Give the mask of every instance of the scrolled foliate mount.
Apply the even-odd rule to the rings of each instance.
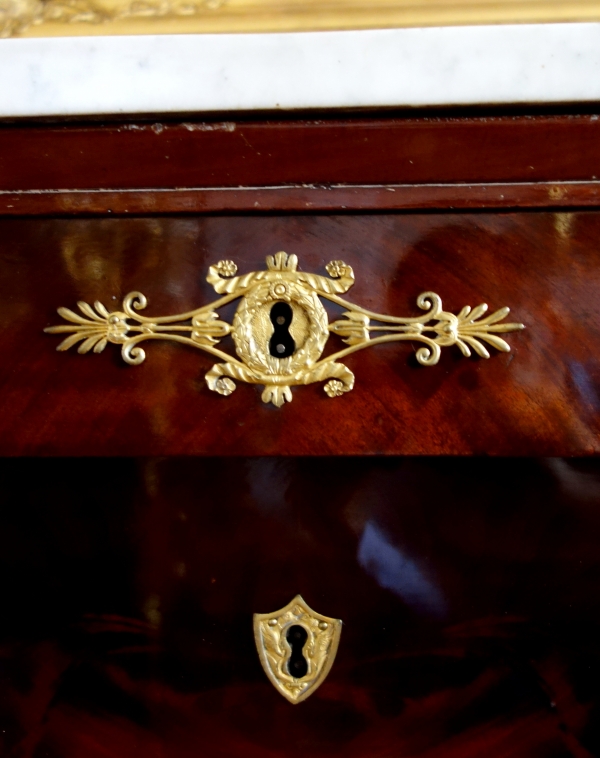
[[[485,317],[488,305],[466,306],[456,315],[443,310],[441,298],[433,292],[423,292],[417,299],[417,305],[426,313],[412,318],[394,317],[372,312],[340,298],[355,282],[353,269],[342,261],[332,261],[326,266],[327,276],[297,271],[298,257],[281,252],[266,258],[267,269],[238,276],[236,263],[226,259],[210,267],[207,279],[221,298],[190,312],[168,316],[147,317],[139,314],[148,305],[145,296],[137,291],[125,296],[121,311],[108,311],[102,303],[77,303],[82,316],[64,307],[57,311],[68,324],[48,327],[45,332],[68,334],[56,349],[63,352],[79,342],[78,353],[102,352],[108,343],[120,344],[123,360],[130,365],[140,365],[147,355],[139,343],[149,340],[170,340],[202,349],[220,360],[205,374],[208,388],[223,395],[230,395],[236,388],[234,380],[263,385],[262,401],[279,406],[292,400],[291,386],[326,381],[324,388],[329,397],[340,396],[354,387],[354,374],[339,360],[363,348],[386,342],[413,341],[424,343],[415,354],[420,365],[432,366],[438,363],[442,347],[456,345],[467,358],[473,351],[482,358],[490,357],[484,342],[500,351],[509,352],[511,347],[498,334],[524,329],[521,323],[501,323],[510,311],[506,306]],[[322,352],[331,333],[340,336],[348,347],[321,359]],[[346,308],[341,319],[330,324],[320,297]],[[237,299],[241,299],[231,324],[220,319],[216,310]],[[232,334],[238,358],[220,350],[215,345],[228,334]]]

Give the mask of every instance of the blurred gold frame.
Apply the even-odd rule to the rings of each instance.
[[[224,33],[329,30],[537,22],[567,22],[600,20],[600,0],[437,0],[304,0],[0,0],[0,36],[64,36],[101,34]]]

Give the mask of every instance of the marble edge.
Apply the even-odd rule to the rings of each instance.
[[[487,104],[600,102],[600,23],[569,23],[367,30],[246,34],[210,34],[0,39],[0,118],[114,114],[175,113],[313,109],[445,106]]]

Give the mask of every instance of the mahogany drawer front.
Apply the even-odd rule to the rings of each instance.
[[[4,455],[322,455],[393,454],[589,455],[600,451],[600,306],[598,272],[599,211],[376,213],[108,218],[6,218],[0,221],[0,297],[3,327],[0,333],[0,452]],[[123,364],[118,345],[109,344],[102,354],[55,351],[62,336],[43,334],[44,327],[62,322],[55,309],[98,300],[114,311],[128,291],[140,291],[148,298],[147,316],[183,313],[214,301],[217,296],[205,279],[209,266],[224,258],[234,260],[240,274],[265,269],[265,257],[281,251],[297,255],[301,270],[325,275],[325,264],[340,258],[352,267],[357,281],[345,298],[372,311],[397,316],[421,316],[416,300],[422,291],[438,292],[446,310],[456,314],[465,306],[487,302],[491,311],[509,305],[509,320],[525,323],[526,330],[503,335],[512,349],[506,354],[490,348],[490,360],[463,357],[456,347],[444,347],[437,366],[420,366],[414,358],[418,343],[378,344],[343,359],[356,377],[354,389],[340,397],[328,398],[321,383],[292,388],[293,400],[279,409],[261,402],[261,388],[241,382],[228,398],[210,391],[203,378],[216,359],[188,346],[158,341],[145,342],[146,361],[137,367]],[[339,337],[331,334],[325,352],[345,347]],[[219,310],[220,317],[231,322],[236,302]],[[233,340],[227,335],[218,346],[235,356]],[[330,323],[343,309],[327,303]]]
[[[600,483],[597,461],[579,462],[490,459],[367,459],[289,460],[8,460],[0,461],[0,579],[3,596],[3,622],[0,631],[2,755],[56,756],[60,758],[190,758],[304,758],[426,755],[435,758],[597,755],[599,746],[600,574],[598,499]],[[262,670],[253,637],[252,614],[276,611],[299,593],[320,613],[343,620],[338,654],[323,685],[304,702],[292,705],[275,690]]]

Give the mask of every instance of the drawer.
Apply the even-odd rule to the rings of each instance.
[[[600,119],[567,112],[557,114],[357,117],[223,122],[215,120],[70,124],[3,125],[0,149],[0,297],[4,327],[0,333],[0,452],[5,455],[334,455],[393,454],[590,455],[598,452],[600,374],[597,251],[600,199]],[[278,333],[295,346],[285,368],[267,349],[276,331],[257,284],[275,276],[303,285],[304,306],[297,302]],[[105,313],[119,311],[130,292],[142,292],[148,307],[132,314],[113,342],[104,347]],[[95,338],[56,352],[66,334],[44,334],[45,327],[91,328]],[[137,366],[123,362],[119,338],[143,337],[128,362],[147,357]],[[275,268],[293,263],[298,270],[265,274],[268,260],[283,250]],[[199,309],[197,331],[177,317]],[[510,308],[490,322],[478,306],[486,303],[491,314]],[[525,330],[499,331],[505,323],[524,324]],[[78,312],[63,320],[56,308]],[[109,310],[89,310],[96,301]]]
[[[3,755],[51,755],[60,758],[136,758],[140,756],[257,758],[343,755],[352,758],[380,755],[476,756],[533,758],[597,753],[599,692],[599,480],[597,463],[500,459],[190,459],[178,460],[87,459],[1,460],[0,575],[3,597],[0,658],[2,663],[0,711]],[[343,622],[336,656],[322,685],[302,702],[290,703],[273,686],[262,668],[253,633],[253,613],[272,614],[299,595],[318,613]]]
[[[600,312],[596,247],[600,228],[600,213],[589,210],[577,212],[384,213],[236,215],[134,218],[6,218],[0,221],[3,329],[0,335],[0,449],[3,454],[102,455],[271,455],[405,454],[586,455],[599,450]],[[444,310],[457,315],[464,306],[490,305],[490,313],[507,306],[512,310],[503,322],[523,322],[525,329],[504,334],[510,353],[488,346],[490,358],[465,357],[456,345],[442,347],[438,364],[425,366],[416,361],[421,343],[413,340],[369,345],[340,361],[356,376],[353,390],[332,398],[323,391],[328,377],[291,389],[291,401],[278,408],[261,400],[263,385],[234,380],[235,391],[227,397],[210,390],[204,377],[218,360],[195,346],[154,339],[141,343],[147,357],[141,365],[127,365],[121,357],[121,344],[108,344],[102,353],[55,350],[66,335],[45,334],[45,326],[71,323],[55,313],[58,306],[77,310],[76,303],[101,301],[110,311],[120,311],[125,294],[137,290],[147,297],[146,317],[186,313],[221,298],[206,280],[210,266],[222,260],[234,260],[239,276],[266,269],[266,258],[282,250],[298,257],[300,271],[330,280],[325,265],[340,258],[354,270],[355,282],[343,298],[374,313],[413,318],[423,314],[416,301],[422,292],[438,293]],[[343,306],[322,298],[329,322],[348,324]],[[329,335],[324,356],[346,348],[347,333]],[[240,298],[217,309],[220,320],[231,325]],[[217,348],[236,358],[232,334],[222,337]]]
[[[600,227],[600,119],[563,110],[557,114],[437,114],[223,122],[217,120],[3,125],[0,143],[0,582],[4,605],[0,637],[0,753],[16,758],[147,758],[265,758],[423,756],[430,758],[548,758],[599,753],[598,549],[600,346],[597,249]]]

